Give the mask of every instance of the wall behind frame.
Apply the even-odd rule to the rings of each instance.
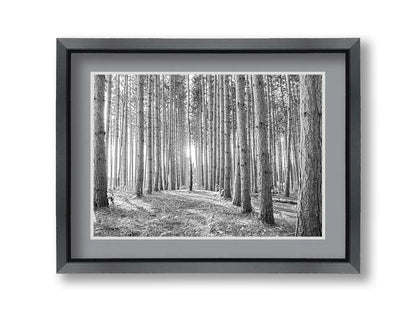
[[[412,30],[416,25],[410,1],[376,3],[354,0],[341,4],[331,1],[226,1],[213,0],[209,2],[181,1],[74,1],[62,3],[42,1],[6,2],[2,7],[3,16],[0,20],[3,50],[0,60],[2,96],[0,131],[2,147],[1,160],[1,221],[3,284],[1,307],[17,311],[58,309],[62,311],[87,310],[110,311],[145,310],[168,311],[262,311],[274,309],[289,311],[316,310],[321,311],[392,308],[403,310],[414,306],[411,282],[416,278],[413,260],[416,255],[414,244],[414,223],[416,211],[413,197],[416,150],[414,142],[416,106],[414,102],[415,43]],[[55,68],[55,37],[265,37],[362,37],[362,274],[358,276],[316,276],[227,275],[69,276],[55,276]]]

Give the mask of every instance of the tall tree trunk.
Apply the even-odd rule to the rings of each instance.
[[[282,137],[283,139],[284,135],[279,127],[278,130],[278,145],[279,171],[279,193],[283,193],[284,191],[284,182],[285,176],[284,163],[285,165],[284,158],[284,142],[285,142],[287,137],[286,137],[283,142]],[[280,99],[282,110],[285,105],[283,86],[283,81],[284,75],[279,75],[278,78],[279,83],[278,83],[280,91]]]
[[[110,126],[111,114],[111,106],[112,100],[111,102],[112,86],[112,75],[109,75],[108,77],[107,92],[107,96],[106,115],[106,132],[105,139],[106,143],[105,144],[107,153],[109,153]]]
[[[219,137],[220,139],[219,114],[220,109],[219,100],[219,75],[216,75],[215,84],[215,101],[214,132],[215,136],[214,145],[214,153],[215,157],[214,172],[215,190],[218,191],[219,189],[220,163],[220,142]]]
[[[290,182],[291,164],[291,159],[290,161],[291,154],[290,152],[291,148],[290,149],[291,142],[291,103],[290,82],[290,77],[288,74],[286,80],[286,84],[288,95],[287,117],[286,145],[286,157],[287,163],[286,174],[285,191],[284,195],[289,198],[290,192]]]
[[[154,107],[155,107],[154,111],[155,113],[154,117],[155,125],[155,134],[154,132],[155,140],[155,145],[156,149],[155,154],[155,164],[154,185],[154,191],[159,191],[160,174],[161,160],[160,127],[160,103],[159,98],[160,100],[159,94],[160,90],[159,83],[159,75],[155,75],[155,103]]]
[[[300,151],[301,149],[300,160],[301,180],[299,192],[298,211],[298,222],[296,232],[296,236],[322,236],[322,169],[322,140],[321,124],[322,108],[322,78],[318,75],[301,75],[300,80]]]
[[[161,176],[159,185],[159,189],[162,190],[166,189],[165,186],[166,174],[165,167],[166,143],[165,138],[166,140],[165,131],[166,122],[165,107],[164,86],[164,75],[161,75],[161,108],[161,119],[160,123],[161,139]]]
[[[179,108],[180,102],[178,99],[175,103],[174,120],[174,135],[173,133],[174,138],[174,142],[173,144],[175,152],[174,154],[175,160],[175,170],[176,176],[175,174],[176,181],[176,185],[177,189],[180,189],[181,183],[180,178],[181,180],[181,169],[179,156],[181,148],[179,142],[180,144],[180,141],[178,137],[178,130],[179,122],[178,124],[179,116]],[[175,89],[176,91],[176,87],[175,85]]]
[[[119,136],[120,130],[119,131],[120,117],[120,75],[117,75],[117,99],[115,119],[115,138],[114,167],[114,185],[115,187],[119,187],[119,153],[120,155],[119,148],[120,144],[119,140]]]
[[[234,87],[232,82],[231,85],[231,112],[232,138],[232,168],[231,183],[234,189],[234,183],[236,174],[236,169],[237,167],[239,171],[239,164],[238,167],[236,166],[237,158],[237,153],[236,155],[237,147],[236,148],[237,144],[238,143],[236,130],[236,122],[235,109],[236,105],[234,96],[235,88],[235,84]],[[233,191],[233,196],[234,194],[234,190]]]
[[[187,77],[187,109],[188,129],[188,139],[189,159],[189,191],[192,191],[193,187],[193,180],[192,161],[191,140],[192,137],[191,132],[190,110],[190,97],[189,78],[189,74]]]
[[[129,113],[130,123],[129,142],[129,148],[130,146],[129,155],[129,189],[132,189],[133,183],[133,177],[134,151],[133,147],[134,143],[134,132],[136,131],[133,131],[134,127],[133,118],[133,111],[130,106],[130,115]]]
[[[272,88],[272,95],[271,93],[272,101],[272,105],[271,107],[272,111],[270,112],[272,121],[272,139],[273,137],[271,150],[272,152],[271,158],[272,164],[271,162],[272,172],[273,188],[277,190],[278,188],[278,178],[277,163],[278,159],[276,149],[276,142],[278,138],[276,130],[276,128],[278,124],[276,112],[277,102],[276,96],[274,91]],[[271,83],[273,87],[273,79],[271,79]]]
[[[292,115],[294,120],[292,124],[293,124],[294,133],[292,142],[293,144],[294,165],[296,173],[295,180],[297,188],[299,188],[300,175],[299,154],[299,149],[300,137],[299,139],[300,132],[299,109],[300,101],[299,90],[298,86],[299,76],[294,76],[293,82],[292,87],[292,93],[294,105],[294,110]]]
[[[216,189],[216,136],[216,103],[217,105],[216,96],[216,84],[217,76],[213,74],[212,101],[212,138],[211,136],[212,142],[212,172],[211,170],[212,178],[212,186],[211,190],[215,191]]]
[[[121,188],[123,184],[123,169],[124,149],[124,145],[125,125],[125,116],[126,104],[124,98],[124,92],[123,91],[121,107],[120,124],[120,128],[119,159],[119,170],[118,174],[119,178],[118,184]]]
[[[105,75],[95,75],[94,94],[94,207],[104,207],[108,206],[107,189],[107,165],[106,158],[105,139],[104,116],[104,101]]]
[[[149,75],[148,95],[147,118],[147,152],[146,150],[147,156],[147,186],[146,193],[151,195],[152,191],[153,171],[152,144],[152,87],[153,75]]]
[[[127,186],[127,165],[128,157],[127,159],[128,145],[128,123],[129,101],[129,96],[128,77],[126,74],[125,76],[125,108],[123,126],[123,133],[124,131],[123,140],[123,164],[122,168],[123,186],[125,189]]]
[[[225,142],[224,146],[225,156],[224,189],[224,198],[231,198],[231,140],[231,129],[230,112],[229,93],[228,82],[228,78],[226,75],[224,78],[224,107],[225,117],[224,115],[225,123]]]
[[[273,129],[272,116],[272,107],[273,103],[272,98],[272,94],[271,79],[269,75],[266,75],[267,83],[267,90],[268,96],[267,94],[268,102],[268,136],[269,156],[269,163],[271,164],[272,180],[272,192],[274,188],[273,179],[273,172],[272,168],[273,168],[272,164],[274,163],[273,156],[274,155],[273,150],[273,140],[274,142],[272,127]]]
[[[247,139],[248,161],[249,172],[250,174],[250,191],[251,191],[253,187],[252,185],[254,180],[252,166],[253,162],[252,157],[252,152],[251,129],[252,129],[251,124],[251,112],[250,112],[252,104],[251,93],[249,87],[249,75],[245,75],[246,81],[245,85],[246,109],[246,117]]]
[[[110,126],[111,122],[111,117],[112,95],[112,75],[109,75],[108,78],[107,88],[107,92],[106,121],[106,133],[105,137],[106,141],[105,145],[106,147],[106,152],[108,156],[107,159],[107,166],[109,169],[109,175],[108,173],[109,180],[107,181],[108,185],[108,189],[109,187],[111,190],[112,182],[112,177],[113,173],[112,162],[111,156],[112,156],[111,136],[110,132],[111,128]]]
[[[220,149],[219,147],[220,155],[220,159],[219,163],[220,169],[219,180],[219,184],[220,190],[224,190],[224,181],[225,159],[225,153],[224,148],[225,144],[224,139],[224,89],[224,82],[223,84],[224,76],[222,75],[220,76],[219,87],[220,92],[219,96],[220,110],[219,109],[220,129]]]
[[[204,105],[203,100],[204,96],[203,85],[202,81],[203,77],[201,76],[199,80],[199,87],[201,96],[199,101],[200,133],[199,137],[200,143],[199,153],[200,173],[200,184],[201,188],[205,188],[204,171],[204,133],[203,123],[204,117]]]
[[[169,75],[170,83],[170,128],[169,133],[170,137],[169,144],[170,156],[169,154],[170,160],[170,190],[176,190],[176,174],[175,166],[176,166],[174,139],[174,127],[175,129],[174,122],[175,109],[174,92],[174,87],[175,79],[173,75]]]
[[[255,124],[255,118],[254,114],[255,108],[254,100],[253,75],[250,75],[250,81],[249,83],[252,101],[253,104],[251,108],[252,122],[252,141],[253,147],[252,152],[253,164],[253,192],[256,193],[258,192],[258,180],[257,159],[257,141],[256,143],[257,138]]]
[[[240,150],[240,162],[241,184],[241,199],[242,203],[243,213],[249,213],[252,211],[250,195],[250,170],[248,156],[249,158],[249,152],[247,148],[247,134],[246,123],[245,100],[245,79],[244,75],[236,75],[235,79],[236,81],[237,112],[237,125],[239,142]]]
[[[138,139],[137,160],[137,172],[136,191],[136,195],[140,197],[143,195],[144,163],[144,76],[139,74],[138,78],[139,80],[138,85],[137,96],[138,106],[137,104],[138,110]]]
[[[209,110],[207,98],[208,94],[206,90],[207,89],[206,82],[208,80],[203,77],[203,99],[204,121],[204,184],[205,190],[209,190],[209,157],[208,159],[209,154],[208,150],[209,146],[208,142],[209,136],[209,114]]]
[[[270,224],[274,224],[274,220],[271,189],[271,174],[268,151],[267,140],[267,108],[264,97],[264,88],[263,77],[260,75],[254,75],[254,94],[256,114],[256,124],[258,140],[258,153],[260,169],[259,167],[260,193],[259,199],[260,211],[260,218],[263,223]]]
[[[214,174],[213,170],[214,166],[214,155],[213,150],[214,152],[213,139],[214,139],[213,132],[214,128],[213,126],[214,106],[212,82],[212,78],[209,74],[207,77],[208,92],[209,122],[209,148],[208,146],[209,152],[209,162],[208,166],[209,184],[209,189],[210,191],[214,191]]]

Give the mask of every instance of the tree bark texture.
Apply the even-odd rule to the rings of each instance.
[[[268,127],[267,122],[267,107],[265,102],[263,76],[259,75],[254,75],[254,92],[256,123],[258,147],[259,167],[259,172],[260,194],[259,198],[260,212],[260,218],[263,223],[270,224],[274,224],[274,220],[271,189],[271,174],[268,151],[267,138],[267,131]]]
[[[231,128],[230,111],[229,94],[229,90],[228,83],[229,85],[228,76],[224,76],[224,111],[225,117],[224,115],[225,121],[225,141],[224,148],[225,156],[224,188],[224,198],[231,198],[231,170],[232,166],[231,155]]]
[[[160,119],[160,98],[159,96],[160,92],[159,79],[160,81],[159,75],[155,75],[155,100],[154,111],[155,131],[154,135],[155,139],[155,161],[154,184],[154,191],[159,191],[160,174],[161,162],[161,150]]]
[[[296,232],[296,236],[322,236],[322,139],[321,119],[322,113],[322,98],[321,94],[322,86],[322,78],[318,75],[302,75],[300,78],[300,95],[301,99],[300,104],[300,158],[301,178],[299,191],[298,218],[298,222]]]
[[[105,143],[104,113],[104,103],[105,75],[95,75],[94,82],[95,86],[94,91],[94,206],[95,208],[108,206],[107,189],[107,167]]]
[[[140,197],[143,195],[143,190],[144,168],[144,76],[139,74],[138,79],[137,101],[138,119],[138,136],[137,161],[136,159],[137,165],[137,172],[136,191],[136,195]]]
[[[241,184],[241,201],[243,213],[249,213],[252,211],[250,195],[250,188],[251,184],[250,181],[249,152],[247,146],[246,112],[245,109],[245,79],[244,75],[236,75],[237,117],[237,125],[239,141],[240,151],[240,162]]]
[[[152,143],[152,84],[154,79],[153,75],[150,75],[149,78],[148,92],[147,119],[147,152],[146,150],[147,156],[147,187],[146,192],[147,194],[151,194],[153,189],[152,180],[153,182],[153,172]]]

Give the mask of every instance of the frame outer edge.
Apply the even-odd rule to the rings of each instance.
[[[56,251],[56,272],[60,273],[62,269],[68,261],[69,257],[68,251],[69,243],[68,239],[69,211],[69,186],[70,177],[69,172],[70,150],[69,145],[70,129],[68,121],[69,119],[69,99],[68,76],[69,66],[68,61],[69,57],[68,50],[58,38],[56,45],[57,52],[56,59],[57,64],[56,71],[56,162]]]
[[[140,39],[104,38],[61,38],[57,39],[70,50],[74,52],[96,52],[101,51],[123,53],[135,52],[140,53],[246,53],[280,53],[301,52],[314,53],[324,52],[327,50],[336,50],[341,52],[349,49],[357,39],[355,38],[259,38],[245,39],[240,38],[200,39],[186,39],[182,38],[176,39],[144,38]]]
[[[59,273],[82,274],[100,274],[104,273],[115,274],[128,274],[137,273],[141,274],[150,273],[173,273],[177,274],[184,273],[215,273],[219,274],[240,273],[258,273],[263,274],[267,273],[276,274],[311,274],[315,273],[324,274],[356,274],[357,270],[348,262],[334,262],[330,263],[318,262],[275,262],[271,261],[261,262],[232,262],[215,262],[205,261],[201,262],[177,261],[173,262],[165,261],[140,261],[139,263],[118,261],[116,262],[87,262],[78,261],[74,262],[69,262],[63,266]]]
[[[356,39],[349,51],[349,70],[350,74],[349,79],[350,88],[349,114],[349,152],[349,173],[350,177],[349,182],[349,195],[350,217],[349,231],[350,237],[350,262],[357,272],[360,273],[360,216],[361,208],[360,204],[361,180],[361,170],[360,166],[361,150],[361,120],[360,116],[361,112],[360,77],[360,39]]]
[[[57,38],[56,105],[56,220],[57,254],[56,273],[244,273],[338,273],[356,274],[360,272],[360,43],[358,38],[283,39],[116,39],[97,39]],[[70,154],[70,54],[77,52],[93,53],[97,52],[140,53],[227,53],[231,52],[242,53],[329,53],[327,51],[345,53],[347,65],[347,114],[349,131],[347,144],[348,150],[347,172],[349,176],[347,186],[348,220],[347,229],[349,237],[345,261],[296,261],[255,261],[251,262],[239,261],[214,262],[210,261],[160,261],[88,261],[70,258]]]

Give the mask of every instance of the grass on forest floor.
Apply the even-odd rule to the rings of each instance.
[[[253,212],[249,214],[242,214],[240,207],[234,206],[230,200],[225,200],[216,192],[197,190],[190,192],[186,190],[154,192],[155,193],[138,198],[131,193],[119,190],[114,192],[114,204],[107,208],[96,209],[96,222],[94,226],[95,236],[104,237],[224,237],[237,237],[249,236],[258,237],[293,236],[295,231],[296,213],[296,205],[284,203],[273,202],[274,209],[275,225],[264,225],[258,218],[258,198],[252,197]]]

